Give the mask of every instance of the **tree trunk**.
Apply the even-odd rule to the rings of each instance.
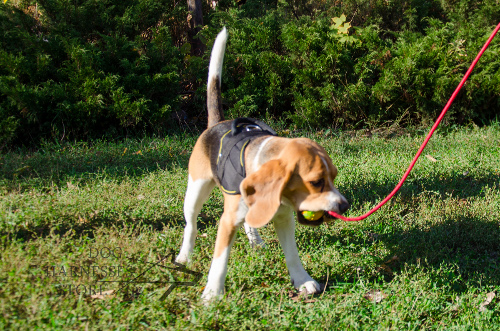
[[[202,41],[198,38],[194,38],[201,29],[203,25],[202,4],[202,0],[187,0],[188,8],[189,12],[188,19],[189,28],[188,33],[188,40],[191,45],[191,55],[197,56],[201,56],[205,50],[205,46]]]

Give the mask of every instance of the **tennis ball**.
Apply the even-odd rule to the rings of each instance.
[[[324,211],[302,211],[302,215],[306,220],[311,221],[315,221],[319,219],[324,215]]]

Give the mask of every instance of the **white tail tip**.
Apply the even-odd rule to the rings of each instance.
[[[219,77],[219,85],[221,81],[222,69],[227,38],[228,36],[226,28],[224,27],[215,40],[211,55],[210,63],[209,68],[209,81],[215,77]]]

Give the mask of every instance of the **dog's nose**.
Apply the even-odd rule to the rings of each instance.
[[[339,210],[341,214],[342,214],[349,209],[350,206],[348,202],[346,201],[342,202],[341,202],[339,206]]]

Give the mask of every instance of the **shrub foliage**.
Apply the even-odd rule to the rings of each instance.
[[[223,96],[227,117],[248,116],[279,119],[299,128],[379,126],[393,123],[422,125],[432,120],[444,105],[500,16],[500,8],[495,0],[472,1],[464,0],[413,0],[388,2],[380,0],[250,0],[242,1],[220,0],[214,8],[208,0],[203,5],[205,27],[197,36],[208,44],[207,52],[199,57],[191,55],[187,38],[187,7],[185,1],[155,0],[42,0],[0,3],[0,147],[13,143],[36,144],[42,139],[66,140],[106,136],[113,137],[136,133],[164,132],[181,124],[173,118],[181,117],[186,125],[205,124],[205,83],[211,43],[222,26],[227,26],[230,32],[223,77]],[[447,117],[448,123],[487,122],[500,114],[500,44],[497,37],[485,54]]]

